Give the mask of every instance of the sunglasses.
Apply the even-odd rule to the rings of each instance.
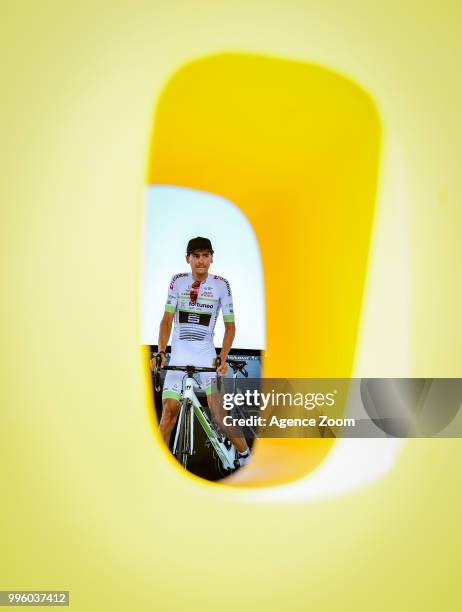
[[[196,304],[198,297],[199,293],[200,281],[196,281],[192,284],[190,292],[190,301],[194,304]]]

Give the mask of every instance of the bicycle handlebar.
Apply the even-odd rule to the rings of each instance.
[[[165,366],[161,369],[163,370],[180,371],[184,371],[186,372],[191,371],[192,373],[207,372],[216,372],[216,368],[202,367],[193,366],[189,365],[184,365],[186,366]]]
[[[217,371],[221,364],[221,359],[218,355],[216,359],[216,365],[214,368],[206,367],[199,367],[190,365],[180,366],[164,366],[162,370],[179,371],[183,371],[191,375],[195,373],[206,372],[210,372],[217,373],[217,388],[220,392],[222,387],[221,376]],[[247,361],[239,361],[231,359],[227,359],[226,361],[232,368],[236,375],[239,370],[243,376],[247,378],[249,374],[245,368]],[[160,390],[160,372],[161,356],[158,352],[155,356],[156,360],[156,364],[153,372],[154,374],[155,388],[158,393]]]
[[[160,370],[181,371],[185,372],[191,377],[194,373],[209,372],[217,373],[217,390],[221,392],[221,375],[217,372],[221,364],[221,358],[217,357],[215,362],[216,366],[212,368],[208,367],[199,367],[191,365],[181,366],[165,366],[160,368],[161,361],[162,361],[160,353],[155,354],[156,364],[153,371],[154,377],[154,383],[156,392],[159,392],[161,387],[160,374]]]

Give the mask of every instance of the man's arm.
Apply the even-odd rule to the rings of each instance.
[[[158,347],[158,351],[161,352],[163,351],[161,364],[161,368],[163,368],[165,364],[165,351],[170,337],[174,315],[175,314],[171,312],[165,311],[159,327]],[[151,368],[155,363],[155,359],[151,361]]]
[[[174,315],[175,314],[171,312],[165,311],[163,317],[161,321],[159,330],[158,347],[159,352],[161,351],[165,351],[170,337]]]
[[[230,284],[227,280],[222,277],[218,277],[221,281],[220,301],[222,309],[225,332],[223,339],[221,353],[220,351],[221,364],[219,371],[224,377],[226,374],[227,368],[226,359],[233,342],[235,335],[235,320],[233,302]]]
[[[226,359],[233,342],[235,335],[235,322],[224,322],[225,329],[225,333],[223,339],[221,352],[220,353],[221,363],[219,371],[225,377],[227,369]]]

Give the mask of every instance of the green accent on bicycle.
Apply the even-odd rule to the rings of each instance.
[[[202,408],[193,403],[193,407],[194,413],[196,417],[200,423],[206,435],[210,441],[217,455],[225,468],[229,463],[229,459],[223,451],[219,442],[215,431],[202,411]]]
[[[212,440],[211,439],[215,437],[215,433],[211,427],[210,426],[208,422],[204,417],[200,409],[198,409],[194,404],[194,412],[196,416],[201,424],[206,434],[212,442]]]
[[[180,401],[181,397],[180,394],[174,391],[168,390],[162,392],[162,399],[176,399],[174,400]]]
[[[234,322],[235,318],[234,315],[224,315],[223,318],[224,322]]]
[[[176,309],[175,307],[170,305],[166,305],[165,307],[165,311],[167,312],[174,313]]]

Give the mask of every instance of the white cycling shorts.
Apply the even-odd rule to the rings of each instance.
[[[197,352],[188,351],[189,346],[185,347],[181,345],[172,347],[172,353],[169,365],[175,366],[192,365],[199,367],[213,367],[213,361],[216,357],[215,347],[212,345],[204,350]],[[175,399],[179,401],[183,388],[186,372],[180,371],[167,371],[163,388],[162,399]],[[207,395],[211,395],[216,376],[213,372],[195,373],[194,378],[200,385]]]

